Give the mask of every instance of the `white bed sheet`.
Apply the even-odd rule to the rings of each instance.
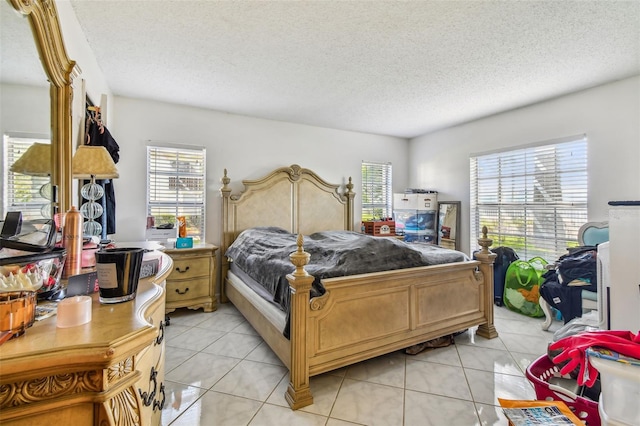
[[[253,305],[263,313],[266,320],[279,330],[284,330],[286,323],[286,314],[277,306],[269,301],[264,299],[249,287],[236,275],[232,272],[228,270],[227,277],[227,285],[231,286],[244,296]]]

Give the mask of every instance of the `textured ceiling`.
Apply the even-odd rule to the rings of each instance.
[[[256,117],[407,138],[640,73],[640,1],[245,1],[104,1],[70,0],[79,21],[114,94],[184,104]]]
[[[28,21],[16,11],[12,7],[6,0],[0,0],[0,83],[42,86],[47,86],[47,79],[39,58]]]

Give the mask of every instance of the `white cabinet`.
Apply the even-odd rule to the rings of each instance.
[[[408,210],[431,211],[437,210],[437,192],[429,192],[427,193],[398,193],[394,194],[394,204],[393,206],[394,210]]]
[[[627,330],[637,333],[640,329],[640,201],[620,202],[613,201],[609,203],[610,257],[609,275],[610,281],[608,305],[609,304],[610,330]]]

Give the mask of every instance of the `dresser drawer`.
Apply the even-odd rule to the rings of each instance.
[[[167,301],[172,302],[210,296],[210,282],[208,277],[206,278],[187,280],[167,281],[166,285],[167,289]]]
[[[208,277],[210,274],[210,258],[185,258],[187,259],[174,258],[174,266],[172,271],[166,281],[189,279],[200,277]]]

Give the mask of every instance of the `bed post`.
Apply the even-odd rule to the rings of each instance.
[[[346,191],[344,195],[346,197],[347,207],[347,215],[346,219],[345,228],[347,230],[353,231],[355,229],[354,218],[354,200],[355,194],[353,191],[354,185],[350,176],[347,181],[349,182],[345,185]]]
[[[315,277],[308,274],[304,267],[309,262],[310,256],[303,248],[303,235],[299,234],[297,240],[298,250],[290,255],[290,259],[296,268],[295,272],[286,276],[290,286],[291,297],[290,304],[290,343],[291,351],[289,384],[285,394],[285,398],[292,409],[298,409],[313,403],[313,398],[311,394],[309,383],[309,365],[307,351],[306,331],[307,327],[307,313],[310,297],[310,290]]]
[[[228,233],[229,233],[228,212],[229,214],[229,200],[231,192],[231,188],[229,187],[230,179],[227,175],[227,170],[225,167],[224,172],[224,176],[220,179],[223,185],[220,190],[222,197],[222,214],[221,247],[220,254],[221,252],[221,279],[217,281],[220,282],[220,303],[227,303],[228,301],[225,290],[225,285],[224,281],[226,278],[229,267],[228,261],[225,255],[224,255],[230,244]]]
[[[480,261],[480,270],[483,275],[485,292],[484,299],[484,310],[486,323],[479,325],[478,329],[476,333],[480,336],[489,339],[499,336],[494,325],[494,315],[493,311],[494,295],[494,272],[493,265],[496,254],[490,252],[489,247],[493,244],[493,240],[487,237],[487,227],[483,225],[482,232],[482,238],[478,238],[478,243],[482,248],[480,252],[475,255],[476,259]]]

